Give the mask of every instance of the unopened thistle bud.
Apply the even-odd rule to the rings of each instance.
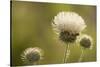
[[[87,35],[83,35],[80,40],[80,45],[85,48],[89,48],[92,49],[93,43],[92,42],[92,38],[91,37]]]
[[[25,62],[31,64],[35,64],[33,63],[37,62],[43,58],[43,52],[40,48],[36,47],[32,48],[29,48],[25,49],[25,50],[21,55],[21,59]]]

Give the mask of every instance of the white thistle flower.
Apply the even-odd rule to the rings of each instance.
[[[87,35],[83,35],[80,39],[80,41],[79,41],[81,46],[84,48],[88,48],[92,49],[93,45],[93,41],[91,37]]]
[[[59,32],[66,31],[73,33],[78,33],[82,31],[86,26],[86,25],[83,18],[81,16],[74,12],[60,12],[57,14],[58,15],[54,17],[53,24],[52,24],[55,30]]]
[[[82,17],[76,13],[74,12],[61,12],[56,15],[58,16],[55,16],[52,24],[53,28],[60,36],[59,37],[62,41],[67,42],[74,42],[76,40],[76,36],[78,36],[80,32],[84,29],[85,29],[86,25]]]
[[[32,48],[29,48],[25,49],[25,50],[21,55],[22,62],[23,60],[24,62],[29,64],[33,64],[38,61],[42,59],[43,59],[43,52],[40,48],[36,47]]]

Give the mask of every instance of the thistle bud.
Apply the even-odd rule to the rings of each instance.
[[[92,48],[92,38],[91,37],[87,35],[83,35],[80,40],[80,45],[85,48]]]
[[[23,53],[21,55],[21,59],[25,62],[32,64],[33,64],[38,61],[42,59],[43,55],[43,51],[39,48],[37,47],[33,47],[35,48],[29,48],[25,49]]]

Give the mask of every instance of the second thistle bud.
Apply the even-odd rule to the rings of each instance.
[[[31,64],[33,64],[38,61],[42,59],[43,55],[43,51],[39,48],[37,47],[33,47],[35,48],[29,48],[25,49],[25,50],[21,55],[21,59],[25,62]]]
[[[81,39],[80,40],[80,45],[85,48],[91,48],[92,46],[92,38],[91,37],[87,35],[83,35]]]

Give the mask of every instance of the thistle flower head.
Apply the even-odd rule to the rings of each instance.
[[[62,31],[64,32],[60,32],[60,36],[59,37],[62,41],[67,42],[73,42],[78,38],[76,37],[80,34],[78,33],[73,34],[66,31]]]
[[[66,42],[74,42],[79,34],[84,28],[85,30],[86,25],[82,17],[76,13],[74,12],[61,12],[56,15],[58,16],[55,16],[52,24],[54,30],[58,33],[59,33],[60,36],[59,36],[61,40],[65,41]]]
[[[38,61],[42,59],[43,55],[43,51],[39,48],[37,47],[33,47],[35,48],[29,48],[25,49],[25,51],[21,54],[21,58],[23,61],[31,64]]]
[[[93,44],[92,39],[91,37],[87,35],[83,35],[80,40],[80,45],[84,48],[88,48],[92,49]]]

